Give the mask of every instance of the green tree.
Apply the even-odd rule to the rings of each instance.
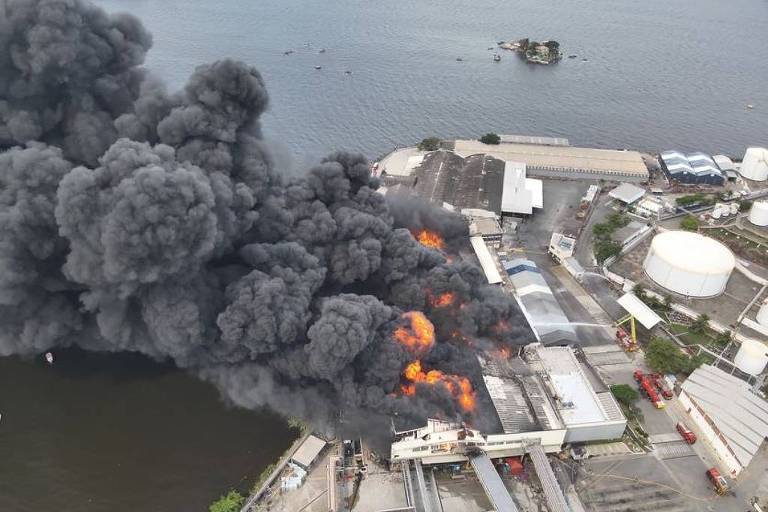
[[[621,251],[622,247],[620,243],[613,241],[600,241],[595,244],[594,250],[594,254],[596,259],[598,263],[602,263],[610,257],[618,255]]]
[[[626,384],[618,384],[616,385],[611,385],[610,390],[619,403],[623,404],[626,408],[631,408],[634,402],[636,402],[639,398],[639,392],[632,387]]]
[[[646,351],[645,355],[646,362],[653,371],[661,373],[677,373],[686,372],[691,367],[687,357],[678,347],[675,343],[662,339],[653,337]]]
[[[501,141],[500,136],[496,134],[491,132],[484,135],[480,138],[480,141],[485,144],[498,145]]]
[[[636,283],[633,288],[632,290],[635,296],[636,296],[642,300],[645,296],[646,292],[645,286],[641,283]]]
[[[216,501],[210,505],[209,512],[239,512],[245,499],[237,490],[230,490],[227,494],[222,496]]]
[[[748,211],[752,206],[753,202],[749,200],[741,200],[743,201],[739,201],[739,209],[741,212]]]
[[[619,213],[613,213],[607,217],[607,221],[608,225],[612,227],[615,230],[627,226],[632,220],[626,215]]]
[[[612,227],[608,224],[604,223],[600,223],[593,225],[592,230],[594,235],[599,238],[609,238],[614,231]]]
[[[441,141],[440,139],[433,137],[423,139],[423,140],[417,144],[417,149],[421,151],[434,151],[439,149]]]
[[[715,341],[718,345],[725,346],[732,341],[733,337],[731,331],[723,331],[716,336]]]
[[[692,232],[698,231],[699,225],[699,221],[695,216],[691,215],[687,215],[681,220],[680,224],[680,228],[687,231],[694,231]]]
[[[696,334],[703,334],[708,326],[709,318],[707,314],[701,314],[694,320],[693,320],[690,326],[690,331]]]

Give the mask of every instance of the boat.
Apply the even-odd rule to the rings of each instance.
[[[52,365],[54,361],[54,358],[52,353],[51,352],[47,352],[45,355],[45,360],[46,360],[48,364]]]
[[[287,56],[288,55],[290,55],[294,53],[294,51],[292,50],[287,50],[286,52],[285,50],[283,54]]]
[[[569,57],[567,58],[572,59],[577,58],[577,55],[576,54],[572,54],[567,56]]]
[[[347,75],[351,75],[354,73],[350,70],[346,70],[345,73]]]
[[[753,109],[755,107],[751,104],[747,104],[746,107],[749,110]]]
[[[317,65],[313,67],[315,68],[313,69],[320,70],[322,69],[322,66]]]
[[[461,62],[464,60],[460,57],[457,57],[456,60],[457,62]]]
[[[500,55],[496,54],[494,54],[493,59],[495,62],[499,62],[501,59]]]
[[[326,50],[327,49],[323,48],[319,50],[319,53],[322,54],[326,52]]]

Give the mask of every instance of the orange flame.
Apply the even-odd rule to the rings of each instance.
[[[469,412],[475,409],[475,394],[471,382],[465,377],[446,374],[438,370],[431,370],[424,373],[420,359],[408,364],[404,370],[402,376],[411,383],[401,385],[401,390],[404,395],[409,396],[415,395],[416,391],[416,383],[422,383],[430,385],[442,384],[454,397],[463,411]]]
[[[430,293],[428,293],[428,300],[431,306],[437,308],[441,308],[446,307],[453,304],[455,299],[455,294],[451,292],[447,292],[441,294],[437,296],[434,296]]]
[[[445,246],[444,239],[436,232],[425,229],[423,229],[412,233],[419,243],[427,247],[439,250],[443,250]]]
[[[409,320],[409,327],[402,326],[395,329],[394,334],[397,341],[404,345],[410,350],[416,352],[424,352],[430,349],[435,341],[435,331],[433,325],[422,312],[416,311],[403,313],[402,318]]]

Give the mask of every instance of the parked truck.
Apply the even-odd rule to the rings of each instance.
[[[638,369],[633,374],[635,379],[639,386],[641,393],[643,394],[651,401],[655,408],[660,409],[664,408],[665,404],[657,392],[655,387],[649,375],[643,373],[643,371]]]
[[[674,395],[670,388],[666,384],[662,375],[657,373],[650,375],[654,385],[659,392],[660,392],[664,399],[668,400],[672,399]]]
[[[713,486],[718,495],[724,495],[728,490],[728,486],[727,482],[724,477],[722,477],[717,468],[713,468],[707,469],[706,474]]]
[[[685,441],[689,444],[693,444],[696,442],[697,438],[694,432],[692,432],[683,422],[677,422],[676,428]]]

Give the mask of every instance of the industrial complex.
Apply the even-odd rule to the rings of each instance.
[[[656,153],[571,147],[566,139],[502,134],[499,145],[467,140],[442,141],[438,150],[398,149],[372,167],[381,176],[383,194],[407,194],[464,217],[468,230],[467,245],[453,256],[478,264],[487,282],[513,297],[528,324],[525,337],[502,347],[480,343],[473,349],[478,378],[472,382],[495,426],[456,417],[435,417],[407,428],[393,417],[391,445],[381,454],[364,439],[345,439],[319,433],[306,436],[243,510],[343,512],[470,512],[531,510],[557,512],[657,512],[766,510],[768,503],[768,411],[766,375],[768,344],[768,149],[750,146],[742,157],[695,152],[665,151]]]

